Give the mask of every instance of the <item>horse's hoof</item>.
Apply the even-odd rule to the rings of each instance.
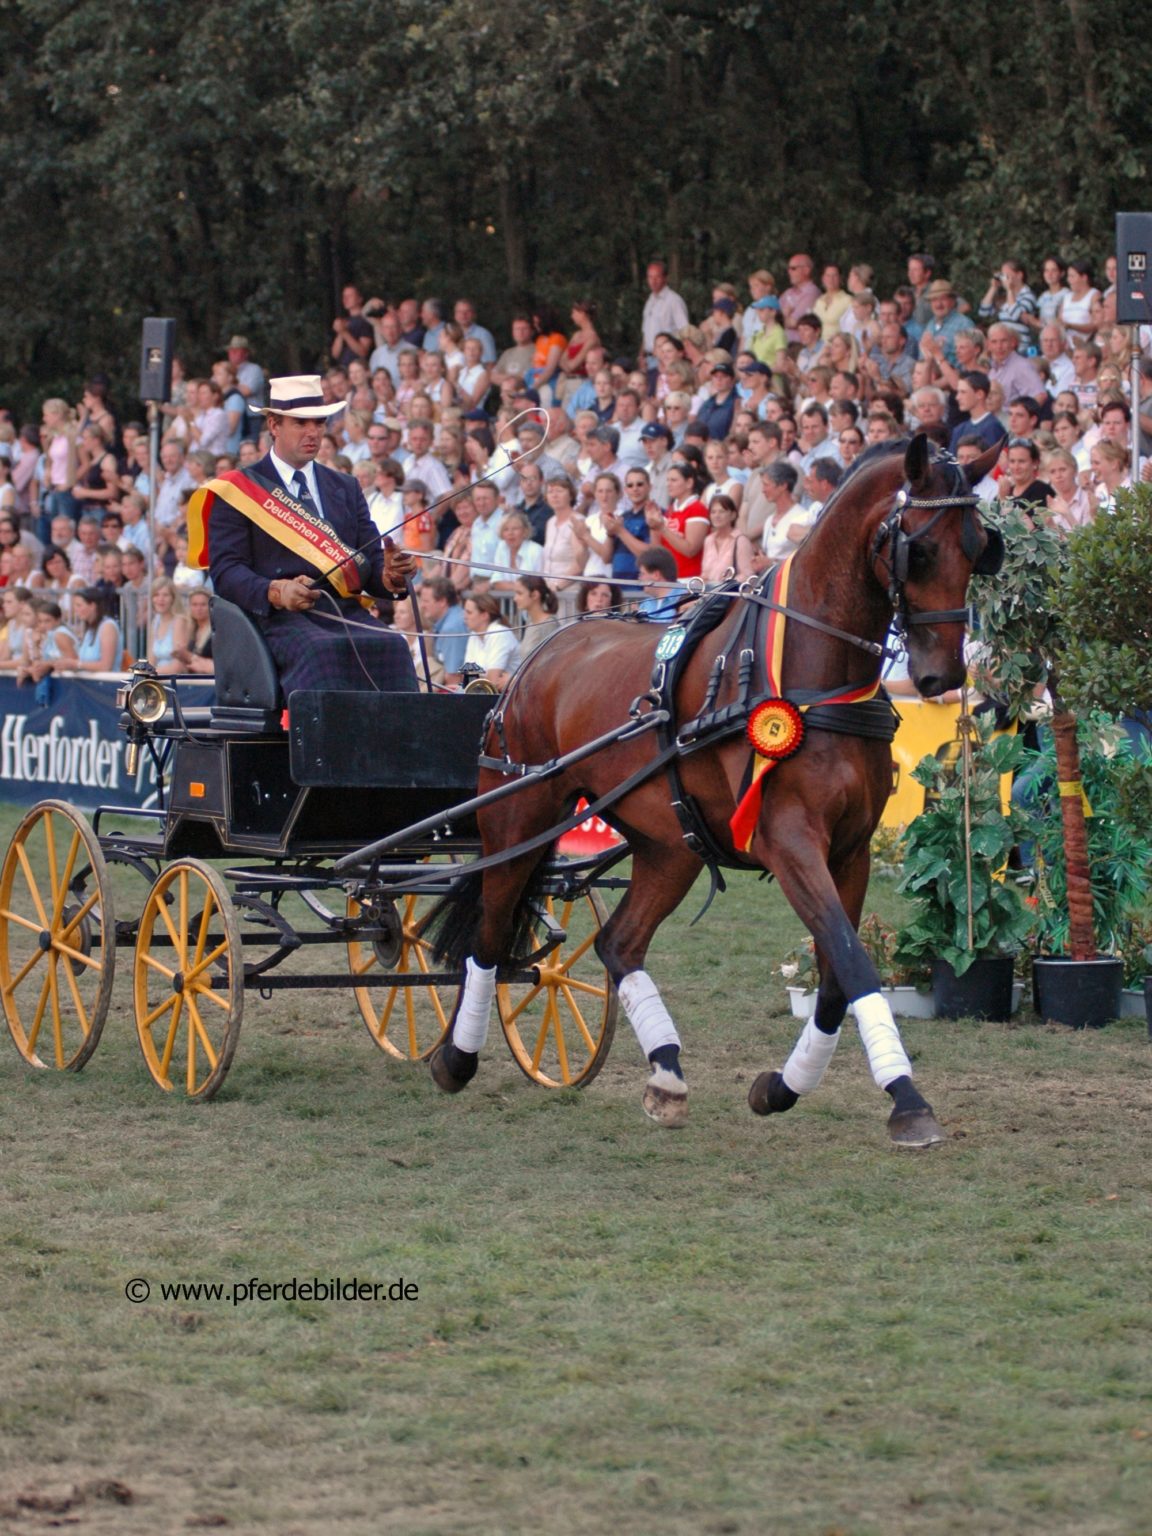
[[[921,1109],[902,1111],[894,1110],[888,1120],[889,1135],[895,1145],[903,1148],[916,1149],[929,1147],[943,1142],[948,1138],[929,1107]]]
[[[781,1073],[773,1070],[759,1074],[749,1090],[748,1099],[749,1106],[753,1113],[763,1116],[789,1110],[798,1102],[798,1095],[786,1086]]]
[[[475,1076],[478,1065],[478,1053],[462,1052],[449,1040],[434,1052],[429,1061],[430,1072],[436,1086],[446,1093],[453,1094],[461,1092]]]
[[[680,1128],[687,1124],[688,1118],[687,1088],[683,1080],[665,1069],[659,1068],[652,1073],[644,1090],[642,1104],[645,1115],[654,1122],[666,1128]]]

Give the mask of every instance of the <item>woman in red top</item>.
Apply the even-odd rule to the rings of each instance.
[[[701,575],[703,544],[710,530],[709,512],[700,498],[700,486],[691,466],[677,461],[668,467],[666,483],[671,504],[664,514],[651,504],[646,514],[652,543],[661,543],[667,547],[675,560],[678,579]]]
[[[570,379],[578,380],[587,376],[586,355],[590,347],[600,345],[600,339],[596,330],[597,307],[593,300],[582,300],[574,303],[571,312],[571,319],[576,328],[568,342],[559,362],[560,370]]]

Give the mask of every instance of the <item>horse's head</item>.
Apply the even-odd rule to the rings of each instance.
[[[965,471],[950,454],[931,449],[927,437],[918,433],[909,446],[904,457],[904,483],[876,530],[872,551],[878,575],[887,586],[898,624],[906,634],[910,675],[918,690],[930,698],[962,684],[965,674],[963,647],[967,616],[966,593],[971,574],[996,574],[1004,555],[1000,532],[983,527],[976,514],[976,499],[971,489],[995,464],[1000,446],[991,447]]]

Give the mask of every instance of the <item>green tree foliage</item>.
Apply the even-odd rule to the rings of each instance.
[[[1144,484],[1117,494],[1114,514],[1099,516],[1094,523],[1076,532],[1069,540],[1067,569],[1060,587],[1060,603],[1064,619],[1065,641],[1061,667],[1062,686],[1071,708],[1079,712],[1094,709],[1146,718],[1152,710],[1152,486]]]
[[[969,292],[984,288],[988,262],[1010,248],[1034,262],[1053,244],[1103,257],[1114,207],[1141,205],[1149,136],[1145,103],[1152,37],[1132,0],[1036,0],[1018,14],[975,0],[963,18],[883,0],[781,0],[769,6],[741,0],[525,0],[514,8],[486,0],[389,0],[198,1],[192,6],[129,0],[0,0],[2,209],[9,304],[0,352],[11,399],[30,401],[100,365],[114,374],[128,399],[142,314],[174,314],[190,363],[201,368],[236,326],[254,334],[263,360],[280,369],[318,363],[342,283],[354,277],[373,292],[470,292],[497,327],[524,297],[598,297],[605,336],[619,348],[635,347],[645,260],[657,250],[669,256],[674,281],[698,312],[712,284],[808,246],[817,257],[871,260],[883,288],[899,279],[907,250],[925,245]]]
[[[1067,545],[1041,515],[1027,516],[1013,503],[996,502],[980,508],[983,520],[1001,531],[1006,545],[1002,570],[994,577],[975,577],[970,585],[970,598],[976,611],[979,646],[973,665],[981,688],[1001,704],[1011,719],[1027,718],[1036,705],[1036,691],[1048,681],[1050,667],[1062,644],[1064,612],[1059,594],[1067,558]]]

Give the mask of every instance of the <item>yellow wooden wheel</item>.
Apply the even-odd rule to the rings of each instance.
[[[347,949],[349,969],[354,978],[383,970],[397,978],[395,986],[355,987],[354,992],[362,1017],[376,1045],[394,1058],[413,1061],[428,1058],[445,1036],[455,1008],[458,986],[451,984],[412,985],[403,979],[421,977],[442,971],[427,942],[420,937],[419,926],[435,898],[414,894],[405,895],[397,905],[389,902],[375,914],[381,937],[374,940],[349,939]],[[349,918],[358,918],[366,911],[357,900],[350,896],[347,908]]]
[[[214,869],[198,860],[182,859],[165,868],[151,887],[139,925],[134,960],[134,999],[137,1034],[150,1075],[160,1088],[202,1102],[217,1093],[231,1065],[242,1020],[244,990],[241,931],[227,887]]]
[[[64,801],[43,801],[24,817],[11,840],[0,874],[0,999],[11,1036],[24,1060],[35,1067],[77,1071],[84,1066],[98,1044],[112,993],[116,943],[111,891],[99,842],[86,818]]]
[[[545,909],[549,918],[565,930],[565,941],[535,965],[537,980],[531,985],[498,984],[497,997],[502,1028],[517,1063],[529,1078],[546,1087],[584,1086],[598,1075],[614,1037],[618,995],[592,946],[607,914],[599,896],[590,892],[581,897],[565,900],[549,897]],[[536,930],[539,939],[546,924]]]

